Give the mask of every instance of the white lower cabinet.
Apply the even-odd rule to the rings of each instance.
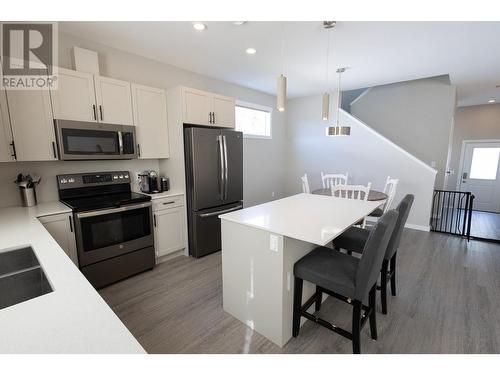
[[[185,206],[181,205],[174,207],[168,206],[169,204],[174,205],[177,203],[178,199],[164,198],[157,206],[162,206],[162,208],[156,209],[153,210],[155,245],[156,256],[160,257],[174,252],[186,248],[186,231]]]
[[[78,259],[77,252],[72,213],[65,213],[63,214],[58,214],[39,217],[39,220],[55,240],[61,247],[77,267],[78,265]]]

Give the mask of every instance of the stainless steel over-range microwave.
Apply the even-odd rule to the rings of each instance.
[[[118,125],[114,124],[61,120],[54,120],[58,154],[60,160],[97,160],[120,159],[132,159],[137,157],[136,146],[136,134],[134,126]]]

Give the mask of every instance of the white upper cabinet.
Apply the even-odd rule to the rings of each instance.
[[[58,88],[51,91],[51,97],[54,114],[54,119],[61,119],[83,121],[89,121],[93,122],[97,121],[97,111],[93,75],[81,72],[60,68],[58,70]]]
[[[107,123],[125,125],[133,125],[132,101],[131,94],[131,86],[130,82],[118,80],[110,78],[98,76],[94,76],[95,89],[98,108],[98,117],[100,122]]]
[[[16,156],[16,161],[34,161],[57,160],[54,126],[50,94],[48,90],[7,90],[7,97],[12,131],[15,144]]]
[[[235,126],[235,99],[233,98],[217,95],[213,95],[213,125],[217,126],[232,128],[236,127]]]
[[[5,92],[2,88],[0,91],[0,162],[6,162],[15,161],[14,155],[12,131],[11,130],[6,98]]]
[[[212,97],[210,93],[199,90],[188,88],[184,88],[183,93],[183,111],[184,123],[204,125],[211,125],[212,107]]]
[[[137,144],[139,157],[144,159],[149,158],[167,158],[170,156],[169,149],[169,139],[167,119],[167,102],[165,90],[137,84],[131,84],[134,121],[136,128]]]
[[[182,87],[183,105],[183,122],[191,124],[206,125],[234,128],[235,124],[235,102],[234,98],[227,97],[195,89]]]

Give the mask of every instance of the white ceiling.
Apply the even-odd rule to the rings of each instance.
[[[322,22],[313,22],[248,22],[238,27],[231,22],[206,22],[207,29],[201,32],[193,30],[191,22],[60,22],[61,31],[206,75],[269,93],[275,94],[276,79],[282,70],[281,45],[282,35],[285,34],[284,61],[284,71],[288,78],[288,97],[297,97],[318,94],[326,89],[326,56],[327,32],[322,27]],[[342,89],[352,89],[446,74],[450,74],[451,82],[457,86],[459,105],[485,104],[492,97],[500,102],[500,66],[500,22],[338,22],[336,27],[331,30],[330,77],[330,88],[336,88],[334,71],[343,65],[349,68],[342,78]],[[248,56],[245,52],[246,47],[257,48],[257,54]]]

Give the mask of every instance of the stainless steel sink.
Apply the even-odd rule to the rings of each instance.
[[[0,252],[0,309],[20,303],[48,293],[52,292],[53,290],[31,246],[3,252]]]

